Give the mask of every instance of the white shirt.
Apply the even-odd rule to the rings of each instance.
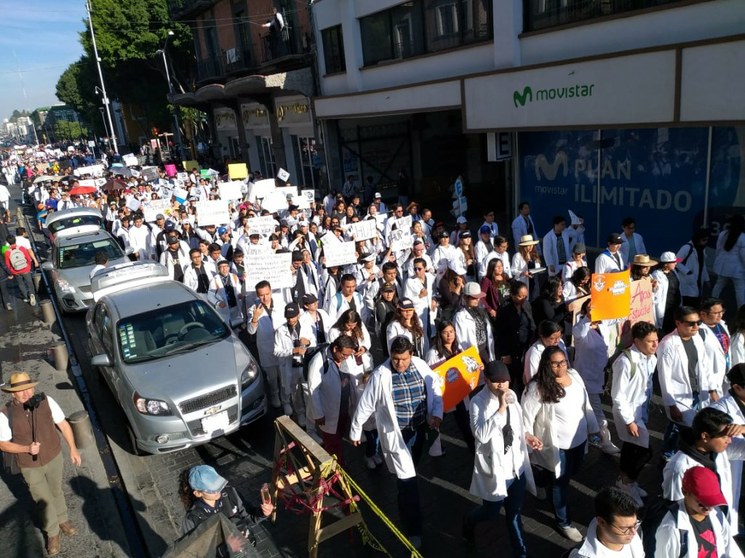
[[[580,383],[574,381],[569,386],[565,387],[566,396],[562,398],[555,405],[555,417],[556,446],[562,449],[570,449],[575,447],[584,442],[587,438],[587,429],[585,421],[585,416],[583,408],[585,392]]]
[[[7,442],[12,440],[12,433],[7,416],[3,411],[0,415],[0,442]],[[65,420],[65,415],[61,408],[53,398],[47,395],[46,398],[50,407],[52,418],[55,424],[58,424]]]

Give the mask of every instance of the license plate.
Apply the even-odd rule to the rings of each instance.
[[[224,411],[214,415],[202,418],[201,421],[203,431],[208,434],[211,434],[218,431],[226,431],[229,425],[228,411]]]

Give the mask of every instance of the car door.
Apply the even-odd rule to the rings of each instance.
[[[99,302],[94,310],[89,330],[89,347],[92,357],[101,354],[107,354],[113,366],[105,366],[99,367],[102,374],[115,396],[118,396],[117,392],[118,388],[116,378],[117,376],[114,371],[114,365],[116,361],[116,355],[114,350],[113,329],[110,316],[108,310],[103,302]]]

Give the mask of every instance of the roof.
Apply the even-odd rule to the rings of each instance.
[[[135,315],[185,302],[203,299],[181,283],[169,280],[109,294],[103,297],[109,307],[114,309],[119,319]]]

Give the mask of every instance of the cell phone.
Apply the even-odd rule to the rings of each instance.
[[[263,504],[271,504],[272,502],[271,496],[268,483],[264,483],[261,488],[260,490],[261,498]]]

